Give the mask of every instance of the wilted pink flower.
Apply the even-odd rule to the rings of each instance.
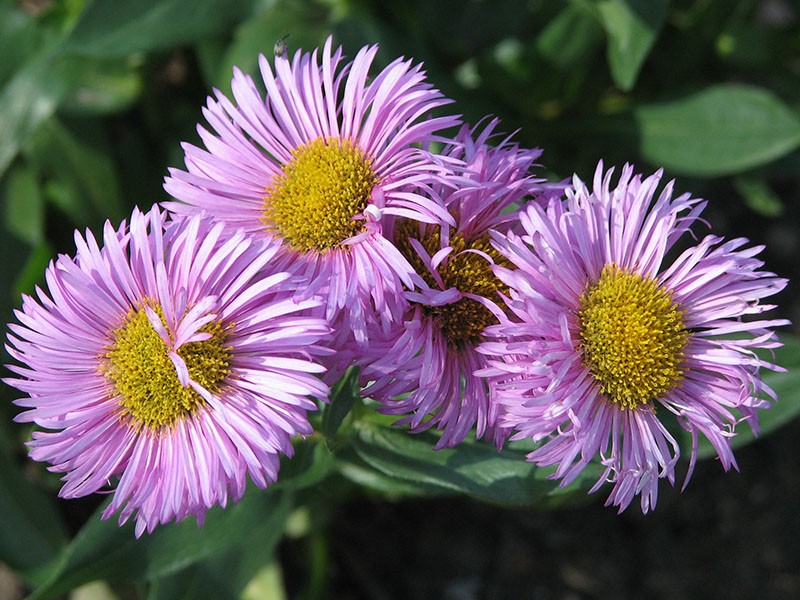
[[[670,417],[691,434],[693,440],[687,482],[694,466],[698,435],[703,434],[714,446],[724,470],[737,466],[729,442],[741,420],[758,431],[757,408],[767,408],[775,393],[759,379],[760,368],[779,370],[753,351],[781,346],[771,327],[786,325],[788,321],[749,319],[773,307],[759,302],[781,290],[787,282],[759,269],[764,264],[755,257],[763,248],[745,246],[748,240],[707,236],[669,262],[665,257],[698,218],[705,204],[685,194],[672,199],[672,181],[658,194],[661,171],[644,179],[626,165],[615,188],[599,164],[592,192],[576,177],[563,202],[555,199],[545,208],[532,204],[521,215],[523,235],[496,236],[496,249],[513,267],[497,267],[494,272],[509,289],[508,316],[485,332],[496,339],[479,348],[492,361],[482,373],[489,378],[501,425],[515,430],[512,439],[529,438],[541,444],[527,457],[539,465],[557,465],[554,476],[567,484],[597,460],[599,478],[592,492],[608,482],[613,486],[607,503],[624,510],[638,493],[644,513],[656,504],[659,478],[673,482],[680,447],[665,423]]]
[[[134,516],[137,536],[163,523],[194,515],[201,525],[208,508],[242,498],[248,476],[261,488],[276,480],[280,453],[292,455],[291,437],[312,432],[305,413],[317,407],[309,395],[324,399],[329,391],[316,375],[324,370],[313,358],[326,351],[315,344],[330,331],[325,321],[300,314],[320,304],[318,299],[294,302],[297,282],[275,262],[279,244],[237,234],[226,234],[223,224],[198,216],[165,225],[163,214],[155,207],[147,215],[135,210],[128,229],[124,223],[117,232],[107,222],[101,248],[88,231],[85,239],[76,233],[77,257],[62,256],[46,270],[47,291],[37,289],[36,298],[26,296],[10,327],[8,351],[21,364],[8,366],[18,376],[5,381],[28,395],[15,402],[26,409],[16,420],[36,423],[42,430],[34,431],[29,453],[33,459],[51,463],[50,470],[64,474],[61,497],[75,498],[113,487],[113,498],[103,517],[119,512],[120,524]]]
[[[370,345],[362,351],[362,381],[369,384],[364,393],[379,402],[381,412],[403,416],[398,422],[416,432],[436,425],[443,433],[436,447],[452,446],[463,440],[473,427],[477,427],[477,436],[492,435],[498,444],[503,437],[493,428],[495,416],[489,404],[487,384],[472,373],[485,365],[485,358],[476,351],[485,327],[496,321],[498,294],[504,287],[491,271],[493,262],[501,257],[490,245],[489,230],[493,227],[509,227],[515,218],[514,204],[549,190],[551,186],[532,176],[531,170],[542,151],[522,149],[508,137],[500,139],[496,146],[488,145],[497,124],[496,119],[478,131],[463,128],[442,154],[461,167],[435,188],[455,221],[455,227],[426,225],[406,219],[396,219],[393,239],[401,252],[415,267],[421,278],[420,288],[406,294],[410,304],[403,321],[390,329],[387,336],[372,335]]]

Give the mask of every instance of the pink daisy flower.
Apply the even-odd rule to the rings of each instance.
[[[37,288],[36,298],[25,296],[9,332],[7,350],[21,365],[8,365],[17,376],[4,381],[28,395],[15,402],[26,409],[15,420],[39,425],[29,445],[32,459],[51,463],[50,470],[64,474],[60,497],[74,498],[100,491],[117,482],[104,519],[119,511],[120,525],[134,516],[137,536],[163,523],[193,515],[201,525],[208,508],[242,498],[248,476],[261,488],[276,480],[280,454],[292,455],[291,437],[312,432],[305,412],[317,408],[310,396],[325,398],[329,390],[316,375],[324,370],[313,358],[326,351],[315,344],[330,331],[325,321],[300,314],[319,305],[319,299],[294,302],[297,281],[275,263],[278,244],[224,231],[224,225],[199,216],[164,225],[164,214],[154,207],[147,215],[135,210],[128,229],[124,223],[117,232],[107,222],[101,248],[92,236],[75,234],[77,257],[60,256],[46,271],[48,293]]]
[[[530,171],[542,151],[522,149],[507,136],[494,147],[488,145],[497,124],[495,119],[479,132],[463,127],[443,155],[462,167],[447,180],[436,187],[435,192],[442,196],[456,226],[423,224],[407,219],[396,219],[394,240],[401,252],[415,267],[420,276],[420,289],[407,293],[409,305],[403,320],[378,341],[379,335],[374,335],[360,358],[362,383],[370,385],[363,391],[381,404],[380,412],[404,416],[397,423],[417,432],[435,425],[443,432],[436,448],[454,446],[476,426],[478,438],[493,432],[494,415],[490,407],[486,382],[472,375],[474,371],[484,366],[484,357],[475,351],[486,325],[497,322],[496,313],[501,311],[494,303],[503,287],[491,270],[492,263],[502,259],[490,244],[489,231],[491,227],[509,226],[515,217],[515,210],[504,211],[530,195],[543,193],[552,186],[531,176]]]
[[[197,128],[207,149],[184,144],[186,171],[172,169],[165,183],[165,190],[180,201],[165,204],[169,210],[182,215],[201,210],[252,233],[275,236],[282,244],[282,248],[309,283],[306,295],[324,294],[326,316],[338,330],[352,334],[360,344],[367,340],[367,322],[376,315],[386,323],[401,314],[403,286],[412,287],[412,267],[384,235],[383,217],[389,215],[426,223],[452,222],[452,216],[425,191],[442,168],[424,148],[438,139],[437,132],[458,124],[456,116],[431,117],[431,111],[449,102],[426,82],[422,67],[400,57],[374,76],[369,74],[378,47],[363,47],[351,62],[344,62],[341,47],[334,50],[328,37],[321,55],[296,52],[291,62],[285,53],[275,57],[274,69],[262,54],[259,65],[267,97],[263,97],[252,79],[235,68],[231,88],[236,105],[217,91],[203,112],[212,130]]]
[[[592,192],[576,177],[563,202],[555,199],[546,207],[531,205],[520,216],[524,234],[495,235],[495,248],[514,268],[497,267],[494,271],[509,291],[507,305],[512,318],[501,316],[502,322],[485,330],[493,339],[479,348],[491,361],[481,374],[489,379],[501,426],[514,429],[512,439],[528,438],[541,443],[527,458],[541,466],[557,465],[553,476],[568,484],[594,461],[599,461],[600,476],[592,492],[608,482],[613,486],[607,503],[623,510],[639,494],[643,513],[656,505],[659,478],[673,483],[680,449],[663,418],[672,414],[693,439],[687,483],[694,465],[699,434],[711,441],[725,470],[737,466],[729,442],[741,420],[758,431],[757,409],[768,407],[775,393],[759,379],[760,368],[780,370],[753,351],[781,346],[771,328],[788,324],[786,320],[762,320],[750,318],[774,307],[759,302],[781,290],[787,282],[759,269],[764,264],[755,258],[763,247],[746,247],[747,239],[723,240],[710,234],[669,261],[665,257],[699,217],[705,203],[686,194],[672,199],[673,181],[657,192],[662,171],[643,179],[626,165],[612,190],[612,169],[605,174],[599,163]]]

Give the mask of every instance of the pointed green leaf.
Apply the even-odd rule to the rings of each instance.
[[[101,520],[100,514],[107,503],[93,516],[63,553],[45,585],[35,591],[29,599],[46,598],[65,593],[84,583],[97,579],[105,579],[112,581],[144,578],[155,579],[177,572],[199,562],[232,549],[250,536],[260,532],[265,535],[262,528],[274,513],[282,514],[286,509],[284,495],[251,488],[238,504],[225,508],[215,507],[208,512],[204,526],[200,529],[191,517],[181,523],[161,525],[151,535],[146,534],[136,540],[132,520],[120,528],[115,519]]]
[[[43,121],[52,115],[64,97],[75,84],[78,79],[82,67],[78,61],[45,52],[21,67],[0,92],[0,175],[2,175],[30,136]]]
[[[17,273],[12,286],[14,300],[16,305],[19,299],[19,295],[23,293],[33,293],[34,287],[44,281],[44,272],[47,266],[54,256],[54,251],[51,245],[47,242],[42,242],[35,247],[29,252],[21,270]]]
[[[329,405],[323,408],[322,433],[327,439],[332,440],[339,430],[344,420],[360,397],[360,389],[358,385],[358,376],[359,372],[357,368],[351,367],[345,373],[341,380],[334,385],[331,391]]]
[[[735,173],[770,162],[785,155],[800,146],[800,117],[769,91],[755,87],[733,84],[721,84],[673,101],[639,106],[633,115],[638,127],[640,150],[643,157],[653,164],[665,167],[676,173],[700,176],[715,176]]]
[[[28,15],[9,2],[2,2],[0,6],[0,58],[0,84],[4,83],[12,74],[41,44],[41,33],[37,27],[35,21]]]
[[[667,14],[668,0],[595,0],[596,9],[608,40],[607,57],[614,81],[620,89],[627,91],[633,88],[640,70],[656,39]]]
[[[179,599],[194,600],[205,598],[237,598],[253,578],[272,558],[275,550],[283,535],[287,518],[292,508],[291,495],[283,494],[268,513],[263,514],[261,519],[233,546],[217,553],[178,572],[152,578],[147,600],[175,600]]]
[[[525,460],[529,448],[522,449],[519,445],[509,444],[501,451],[486,442],[465,441],[452,448],[433,450],[438,437],[431,433],[414,435],[397,428],[380,426],[360,420],[355,426],[356,433],[352,439],[353,448],[363,461],[387,476],[421,485],[464,494],[480,500],[502,505],[552,507],[583,498],[586,491],[595,480],[589,473],[583,475],[570,486],[560,487],[559,482],[548,479],[554,469],[540,468]]]
[[[735,188],[739,194],[743,196],[747,205],[750,209],[763,216],[768,217],[779,217],[783,212],[783,205],[780,198],[774,193],[765,179],[752,176],[748,176],[742,175],[735,178],[733,183]]]
[[[31,580],[35,579],[34,571],[54,559],[66,543],[66,532],[55,506],[41,489],[31,483],[12,459],[6,435],[5,426],[0,426],[0,516],[0,561],[21,572]]]
[[[357,452],[351,447],[345,447],[337,452],[336,468],[339,474],[345,479],[355,484],[364,490],[368,490],[380,494],[384,497],[392,500],[422,497],[426,498],[437,497],[456,494],[451,490],[445,489],[440,486],[434,486],[386,475],[383,471],[372,466],[360,458]]]
[[[549,22],[537,37],[536,42],[536,48],[547,61],[561,69],[568,69],[578,63],[588,55],[594,56],[595,46],[598,42],[602,43],[602,31],[596,20],[584,10],[577,6],[571,5],[566,7],[553,19]]]
[[[106,58],[126,56],[136,52],[145,52],[184,45],[213,34],[225,31],[248,14],[250,3],[244,0],[128,0],[122,3],[117,0],[95,0],[88,3],[66,42],[65,51],[78,54]]]
[[[311,440],[300,441],[295,447],[295,455],[291,458],[283,457],[279,480],[272,486],[276,489],[298,490],[307,488],[320,482],[330,474],[335,465],[335,458],[325,443],[319,442],[312,438]]]
[[[143,87],[142,78],[138,70],[134,68],[126,60],[106,60],[98,59],[92,69],[84,71],[70,94],[65,97],[61,105],[61,110],[69,114],[90,115],[113,113],[120,112],[127,109],[138,99]]]
[[[281,567],[279,561],[273,561],[261,569],[248,584],[241,596],[239,600],[288,600],[283,582]]]
[[[32,169],[23,166],[19,166],[11,171],[8,176],[5,193],[5,210],[4,221],[7,230],[31,246],[36,246],[42,242],[44,237],[44,209],[42,196],[38,180],[35,173]]]
[[[100,222],[108,219],[115,223],[126,216],[127,210],[123,200],[114,164],[102,135],[90,136],[98,130],[95,124],[82,122],[82,129],[74,131],[55,117],[43,122],[24,148],[26,158],[51,180],[48,189],[49,199],[56,202],[79,226],[93,221]],[[62,188],[53,190],[53,185]]]
[[[247,20],[235,31],[233,42],[222,51],[218,48],[200,52],[209,84],[221,90],[225,93],[229,93],[233,65],[245,72],[253,74],[257,72],[259,54],[263,54],[271,61],[273,60],[274,46],[278,40],[285,37],[290,57],[298,48],[310,51],[321,45],[330,29],[327,9],[319,4],[311,3],[279,2],[273,4],[257,15]]]

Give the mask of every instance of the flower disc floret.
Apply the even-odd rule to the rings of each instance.
[[[275,230],[293,249],[301,251],[329,251],[364,229],[364,221],[354,219],[365,210],[378,179],[371,166],[371,161],[352,141],[318,139],[292,150],[292,160],[282,167],[282,173],[275,178],[266,195],[264,217],[267,227]]]
[[[169,348],[153,326],[145,308],[129,311],[125,323],[111,334],[113,344],[106,355],[101,369],[112,382],[118,395],[123,417],[130,417],[135,428],[145,428],[154,432],[164,427],[172,427],[179,419],[186,418],[206,401],[193,387],[183,385],[169,356]],[[229,375],[233,349],[225,345],[225,331],[218,321],[203,326],[199,331],[210,335],[207,339],[184,344],[176,351],[186,365],[190,378],[210,393],[217,393],[222,382]],[[162,327],[167,328],[160,305],[150,308],[160,319]]]
[[[680,309],[671,299],[671,294],[654,281],[611,264],[605,266],[598,281],[589,287],[581,297],[578,314],[580,346],[585,364],[609,401],[623,409],[633,409],[646,405],[671,390],[682,378],[683,351],[688,338]]]
[[[430,288],[457,289],[463,296],[454,302],[438,305],[422,305],[422,310],[434,319],[448,343],[456,348],[464,344],[475,344],[480,340],[483,329],[490,324],[497,323],[497,319],[487,307],[470,296],[492,299],[497,298],[497,293],[507,289],[492,271],[492,261],[496,260],[503,264],[508,262],[491,246],[489,234],[485,234],[468,241],[462,234],[452,233],[449,239],[450,253],[435,269],[436,275],[427,267],[410,240],[415,239],[430,257],[441,250],[441,226],[418,227],[415,223],[406,221],[398,225],[395,241],[402,254],[406,257]]]

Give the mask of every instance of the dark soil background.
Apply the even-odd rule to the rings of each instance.
[[[736,453],[741,472],[724,473],[717,461],[700,461],[686,491],[664,485],[655,511],[643,516],[635,503],[622,515],[603,505],[602,489],[590,506],[547,513],[504,509],[463,500],[388,503],[384,501],[352,503],[341,508],[331,535],[331,598],[346,600],[442,599],[447,600],[497,599],[566,600],[588,598],[719,598],[800,599],[800,471],[797,466],[800,449],[800,423],[794,423]],[[303,583],[290,577],[292,564],[285,564],[288,589]],[[292,557],[291,546],[283,551],[284,560]]]

